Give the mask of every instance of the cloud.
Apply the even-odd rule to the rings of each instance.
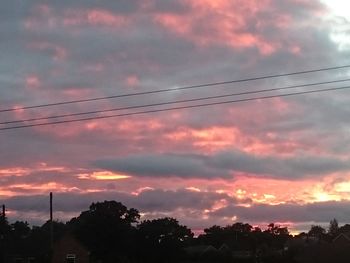
[[[328,202],[320,202],[307,204],[303,205],[290,203],[277,205],[255,204],[250,207],[235,206],[235,205],[226,207],[213,212],[212,215],[216,217],[230,217],[237,216],[238,220],[252,222],[268,222],[272,220],[276,222],[328,222],[335,217],[340,222],[347,222],[350,211],[349,208],[349,201],[330,201]]]
[[[130,208],[133,207],[146,214],[172,213],[181,210],[190,210],[197,211],[201,213],[206,209],[211,209],[217,202],[224,201],[231,204],[239,202],[238,199],[231,197],[226,194],[222,194],[213,192],[199,192],[183,189],[172,191],[157,189],[142,190],[139,194],[129,194],[121,192],[115,192],[111,191],[107,192],[85,193],[54,193],[54,200],[53,205],[55,213],[61,214],[64,213],[73,214],[71,213],[79,214],[79,212],[87,210],[91,203],[106,200],[115,200],[121,202]],[[30,196],[18,196],[7,198],[4,201],[8,210],[12,213],[30,213],[45,214],[49,209],[49,200],[48,195],[32,195]]]
[[[77,212],[87,210],[90,204],[93,202],[108,200],[116,200],[121,202],[130,207],[138,208],[142,212],[151,212],[155,211],[160,212],[168,212],[181,208],[188,209],[195,208],[200,210],[209,209],[218,201],[224,199],[230,203],[234,203],[238,202],[237,199],[231,197],[226,194],[222,194],[213,192],[198,192],[184,189],[180,189],[175,191],[169,190],[153,189],[149,189],[140,192],[139,194],[132,194],[110,191],[90,193],[54,193],[54,202],[55,210],[63,212]],[[46,211],[48,206],[48,196],[42,195],[33,195],[29,196],[17,196],[8,198],[4,200],[7,206],[10,210],[31,211],[42,212]],[[80,200],[77,202],[71,202],[74,200]]]
[[[231,197],[228,195],[223,193],[209,192],[200,192],[181,189],[176,191],[171,191],[161,190],[156,190],[142,191],[135,199],[135,207],[140,207],[141,210],[149,212],[166,212],[173,211],[177,209],[193,209],[202,211],[206,209],[211,209],[218,201],[223,200],[229,203],[236,203],[240,201],[235,198]]]
[[[283,158],[275,156],[276,157],[263,157],[237,152],[223,152],[225,153],[220,153],[207,161],[216,167],[220,167],[237,171],[270,176],[277,178],[281,178],[295,179],[312,176],[319,176],[330,173],[342,171],[348,171],[350,167],[347,161],[343,161],[333,157],[328,157],[307,155],[303,153],[297,154],[295,156]]]
[[[296,225],[300,224],[304,225],[304,229],[317,222],[324,224],[334,218],[342,223],[347,222],[349,213],[349,201],[336,201],[322,202],[302,205],[294,203],[289,203],[277,205],[258,204],[254,204],[247,200],[242,200],[230,197],[226,194],[221,194],[213,192],[199,192],[182,189],[174,191],[169,191],[158,189],[151,189],[143,191],[137,195],[118,192],[105,192],[84,194],[64,193],[54,193],[54,217],[63,220],[67,220],[83,211],[87,210],[91,203],[106,200],[114,200],[124,203],[128,208],[133,207],[139,210],[143,215],[143,219],[170,216],[175,217],[193,229],[202,229],[214,225],[222,225],[231,224],[235,222],[246,222],[252,224],[263,224],[271,222],[276,222],[285,223],[292,222]],[[10,220],[29,220],[30,223],[40,223],[45,222],[49,214],[49,199],[48,195],[33,195],[31,196],[20,196],[8,198],[4,200],[9,213]],[[241,204],[249,204],[249,208]]]
[[[244,173],[259,176],[293,180],[315,176],[320,176],[331,173],[349,171],[350,166],[346,160],[339,160],[338,158],[330,157],[308,155],[301,153],[299,155],[291,157],[267,156],[268,157],[249,154],[239,151],[226,151],[208,155],[164,154],[135,155],[113,159],[103,159],[93,162],[97,167],[134,176],[159,177],[203,178],[228,178],[236,173]]]
[[[210,169],[210,167],[205,167],[205,164],[200,156],[190,155],[165,154],[159,155],[155,155],[144,155],[132,156],[125,158],[121,158],[113,160],[99,160],[95,162],[96,166],[100,168],[111,170],[138,176],[173,177],[181,177],[185,178],[196,177],[208,178],[213,177],[218,177],[222,176],[226,177],[229,175],[220,175],[220,169]]]

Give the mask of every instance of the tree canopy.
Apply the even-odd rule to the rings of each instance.
[[[310,256],[314,255],[305,248],[311,248],[319,252],[319,247],[311,244],[323,245],[327,243],[331,245],[327,248],[334,249],[331,243],[335,236],[340,233],[347,234],[350,230],[349,224],[339,227],[336,219],[331,220],[327,231],[321,226],[314,224],[308,232],[293,238],[289,233],[288,228],[272,222],[264,229],[254,227],[248,223],[238,222],[225,226],[214,225],[204,229],[204,233],[195,238],[191,230],[186,225],[181,225],[177,219],[168,217],[140,221],[140,214],[136,208],[128,208],[121,203],[114,200],[92,203],[88,209],[66,223],[53,221],[48,221],[39,227],[30,227],[27,222],[17,221],[11,224],[5,217],[0,217],[0,263],[4,263],[5,254],[24,255],[35,255],[36,262],[40,263],[49,262],[50,250],[50,232],[52,223],[55,241],[65,233],[73,234],[88,250],[94,261],[108,262],[143,262],[147,263],[178,262],[242,262],[239,256],[248,257],[249,253],[255,257],[259,257],[262,262],[292,262],[294,256],[304,254]],[[300,243],[305,245],[304,250],[300,249]],[[290,248],[286,253],[285,248],[288,243]],[[187,251],[198,251],[193,254]],[[326,249],[322,249],[325,254]]]
[[[129,253],[129,249],[132,242],[132,237],[134,230],[133,224],[138,222],[140,217],[139,213],[136,209],[132,208],[129,209],[120,202],[112,201],[106,201],[102,202],[92,203],[88,211],[84,211],[76,218],[71,219],[67,224],[70,229],[82,242],[91,252],[94,257],[102,259],[106,262],[110,261],[114,258],[125,257]],[[119,248],[117,255],[115,248]]]

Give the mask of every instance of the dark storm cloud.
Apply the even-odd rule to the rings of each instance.
[[[171,176],[188,178],[195,177],[200,177],[204,178],[228,176],[227,174],[221,175],[219,169],[207,167],[204,161],[200,156],[190,155],[185,155],[165,154],[163,155],[147,155],[133,156],[112,160],[114,159],[106,160],[100,160],[96,161],[96,166],[105,169],[129,174],[139,176],[147,176],[164,177]]]
[[[125,173],[133,176],[160,177],[204,178],[224,178],[233,175],[237,172],[241,172],[266,177],[271,177],[279,179],[298,179],[313,176],[321,176],[325,174],[350,170],[350,162],[331,157],[314,156],[301,153],[294,157],[285,158],[276,156],[272,157],[265,157],[257,156],[238,151],[231,151],[218,153],[210,156],[204,155],[182,155],[178,154],[146,155],[138,155],[112,159],[104,159],[96,161],[95,165],[100,168],[116,172]]]
[[[298,154],[294,157],[280,158],[282,157],[261,157],[243,153],[241,152],[226,152],[218,154],[208,161],[211,165],[236,171],[246,172],[255,174],[270,175],[277,178],[280,177],[282,178],[297,179],[314,175],[316,176],[339,171],[346,171],[350,169],[349,161],[342,161],[336,158],[330,157],[314,156],[301,153]]]

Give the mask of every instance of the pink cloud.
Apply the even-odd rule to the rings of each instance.
[[[269,7],[270,1],[246,1],[242,2],[222,0],[220,1],[200,1],[184,0],[183,3],[190,8],[190,12],[184,14],[164,13],[159,13],[154,16],[154,21],[177,34],[190,40],[201,46],[216,45],[223,45],[231,47],[235,49],[248,48],[256,47],[262,55],[270,55],[280,48],[280,43],[267,39],[260,34],[251,32],[248,28],[249,23],[256,19],[258,12],[263,12]],[[285,26],[290,22],[287,17],[281,17],[277,24]]]
[[[86,122],[68,123],[64,125],[57,125],[54,129],[49,126],[37,127],[33,129],[57,139],[77,139],[82,135],[89,133],[91,137],[103,135],[104,140],[111,141],[123,139],[131,148],[125,149],[126,151],[147,149],[153,152],[167,152],[170,146],[176,153],[185,151],[214,153],[220,151],[234,149],[256,155],[280,155],[293,156],[297,150],[312,150],[313,145],[306,145],[300,140],[301,136],[298,131],[291,131],[282,138],[277,131],[269,130],[262,132],[251,130],[251,125],[261,126],[267,123],[274,123],[294,110],[294,106],[280,99],[267,102],[257,102],[261,110],[255,111],[251,109],[252,105],[247,106],[243,104],[239,107],[225,107],[219,110],[218,114],[225,110],[225,116],[223,120],[227,118],[227,123],[213,125],[204,123],[203,127],[196,127],[192,125],[190,120],[186,119],[188,115],[186,111],[171,112],[167,114],[136,116],[132,118],[112,118],[103,120],[93,120]],[[93,97],[97,94],[92,94],[90,89],[70,88],[61,94],[63,98],[77,99]],[[35,117],[25,112],[18,112],[16,118],[21,119]],[[73,112],[84,111],[85,107],[82,103],[81,108],[77,107]],[[108,106],[108,102],[104,102],[103,108],[107,109],[115,106]],[[46,115],[55,115],[55,113],[46,111]],[[107,115],[123,112],[105,113]],[[230,124],[231,120],[235,120],[234,125]]]

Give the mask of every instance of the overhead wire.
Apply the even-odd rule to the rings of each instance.
[[[338,66],[322,68],[300,71],[278,74],[274,74],[248,78],[231,80],[218,82],[206,83],[195,85],[163,89],[157,90],[153,90],[141,92],[130,93],[114,95],[102,97],[98,97],[85,99],[66,101],[51,103],[42,104],[12,108],[0,109],[0,113],[7,112],[22,110],[55,106],[88,102],[110,99],[126,97],[134,96],[151,94],[167,92],[184,90],[201,88],[228,84],[248,82],[258,80],[276,78],[297,75],[335,70],[347,68],[350,68],[350,65],[341,65],[343,66]]]
[[[95,114],[110,112],[135,109],[150,107],[161,106],[174,104],[191,102],[229,97],[237,96],[254,94],[266,92],[276,91],[306,87],[314,86],[319,85],[331,84],[343,82],[350,81],[350,77],[346,79],[334,80],[296,85],[289,86],[277,88],[264,89],[235,93],[219,95],[203,97],[188,99],[172,101],[155,103],[142,105],[138,105],[108,109],[82,112],[65,114],[49,116],[45,117],[33,118],[19,120],[9,121],[0,122],[0,125],[5,125],[26,122],[30,122],[63,118]]]
[[[86,121],[103,119],[119,117],[137,115],[154,113],[158,112],[162,112],[175,110],[188,109],[208,106],[228,104],[242,102],[257,100],[269,99],[273,98],[282,97],[301,95],[316,93],[332,91],[350,89],[350,86],[344,86],[342,87],[336,87],[323,89],[311,90],[299,92],[290,93],[274,95],[256,97],[250,98],[246,98],[235,100],[224,101],[199,104],[182,106],[160,109],[153,109],[151,110],[134,112],[117,114],[101,116],[90,117],[70,120],[62,120],[53,122],[49,122],[32,124],[22,125],[10,127],[6,127],[0,128],[0,131],[10,130],[24,128],[53,125],[58,124],[78,122]]]

